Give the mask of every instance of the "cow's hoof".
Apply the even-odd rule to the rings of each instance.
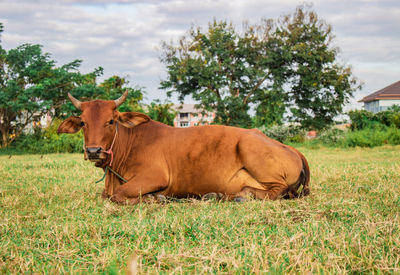
[[[202,200],[208,201],[211,200],[217,200],[218,198],[218,194],[214,192],[210,193],[208,193],[203,196],[202,195]]]
[[[162,203],[166,203],[167,202],[167,198],[163,195],[156,195],[156,198],[157,202]]]
[[[113,202],[118,204],[127,205],[132,205],[136,204],[140,202],[140,198],[132,198],[130,199],[121,195],[117,193],[118,194],[111,195],[109,199]]]
[[[102,198],[105,199],[109,199],[111,196],[108,194],[107,194],[106,190],[104,190],[101,195]]]
[[[238,203],[242,203],[246,201],[247,200],[243,197],[239,196],[237,197],[236,198],[235,196],[234,201]]]
[[[150,204],[155,202],[156,200],[155,196],[152,194],[147,194],[143,196],[142,195],[141,200],[142,202]]]

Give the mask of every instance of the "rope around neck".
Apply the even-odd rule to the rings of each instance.
[[[126,182],[128,181],[125,179],[115,171],[109,166],[106,166],[105,171],[105,172],[102,178],[96,181],[95,183],[98,183],[102,181],[102,179],[103,181],[106,175],[108,170],[109,170],[113,173],[121,180],[125,183]]]
[[[116,138],[118,130],[118,124],[116,124],[116,131],[111,145],[109,149],[106,151],[103,150],[102,152],[110,155],[111,159],[109,164],[106,166],[104,174],[102,178],[95,182],[96,183],[98,183],[104,179],[106,175],[108,170],[109,170],[113,173],[121,180],[124,182],[127,182],[127,180],[125,179],[115,171],[111,168],[113,160],[113,153],[112,149],[114,145]],[[83,149],[85,152],[85,142],[83,139]]]
[[[110,163],[107,165],[110,167],[112,166],[113,158],[113,153],[112,149],[114,145],[116,138],[118,130],[118,124],[116,124],[116,129],[114,137],[111,145],[109,149],[110,150],[104,151],[103,152],[110,155],[111,157]]]

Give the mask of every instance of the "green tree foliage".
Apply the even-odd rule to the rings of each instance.
[[[169,97],[175,91],[182,102],[187,95],[197,101],[202,109],[216,112],[215,122],[230,125],[248,127],[252,124],[248,111],[252,105],[257,113],[253,123],[257,126],[268,126],[282,123],[285,112],[290,120],[301,122],[304,127],[320,129],[333,122],[333,117],[342,112],[342,107],[359,87],[357,81],[352,75],[352,69],[336,62],[338,50],[330,45],[333,38],[330,26],[318,18],[316,13],[300,5],[293,14],[282,17],[278,20],[262,20],[260,24],[254,25],[244,24],[242,33],[237,32],[231,23],[224,21],[210,23],[206,31],[193,27],[189,30],[188,34],[180,39],[178,45],[163,43],[163,55],[161,59],[167,67],[168,77],[161,82],[161,88],[166,90]]]
[[[100,99],[107,100],[113,100],[118,98],[128,89],[128,96],[124,103],[119,107],[119,110],[124,112],[133,111],[139,111],[143,112],[143,109],[141,105],[141,101],[143,100],[143,95],[144,91],[140,87],[134,88],[128,86],[129,82],[123,77],[116,76],[112,76],[102,82],[99,86],[103,91],[102,96],[101,94]]]
[[[76,109],[67,97],[67,92],[70,92],[73,96],[82,101],[95,100],[95,99],[112,100],[119,98],[127,89],[129,93],[127,99],[119,108],[120,111],[143,111],[139,102],[143,99],[143,92],[142,88],[133,88],[128,86],[129,82],[125,78],[117,76],[112,76],[99,84],[97,84],[97,77],[103,74],[103,69],[100,67],[91,73],[82,75],[77,71],[77,77],[75,82],[71,82],[71,87],[65,91],[61,91],[56,95],[58,99],[57,104],[53,104],[54,108],[59,107],[59,111],[54,111],[54,116],[58,118],[64,118],[73,115],[79,115],[80,111]]]
[[[142,111],[141,102],[144,93],[141,88],[131,88],[126,78],[115,76],[106,79],[101,83],[97,85],[97,78],[103,74],[103,68],[99,67],[87,74],[82,74],[78,71],[82,61],[76,60],[57,68],[49,53],[43,53],[41,45],[24,44],[16,48],[7,51],[0,46],[0,128],[1,138],[0,147],[6,147],[24,131],[27,126],[39,121],[46,114],[62,119],[68,116],[80,113],[69,100],[66,93],[70,93],[82,101],[95,99],[112,100],[118,98],[127,90],[129,91],[127,100],[119,107],[119,111]],[[172,113],[169,109],[170,105],[158,105],[154,103],[152,111],[154,115],[159,112],[155,117],[170,124]],[[0,36],[3,30],[3,24],[0,22]],[[37,135],[41,135],[39,130],[32,136]]]
[[[24,44],[8,51],[1,49],[0,56],[0,119],[1,121],[0,130],[2,137],[2,147],[6,147],[29,125],[40,120],[43,115],[47,113],[51,113],[56,116],[61,116],[66,112],[64,105],[66,102],[67,92],[76,93],[85,91],[81,88],[77,90],[77,87],[83,87],[88,84],[98,75],[102,72],[101,68],[97,69],[92,73],[85,75],[80,74],[78,70],[81,63],[80,59],[59,67],[55,67],[55,62],[50,58],[50,54],[43,52],[40,45]],[[86,94],[94,93],[90,89],[86,89]]]
[[[82,74],[78,71],[82,61],[76,60],[59,67],[55,67],[55,61],[51,59],[50,54],[42,52],[42,46],[38,45],[25,44],[7,51],[0,46],[0,121],[1,147],[6,147],[25,130],[27,126],[39,121],[44,114],[49,114],[54,117],[62,118],[80,112],[68,101],[67,92],[82,100],[97,99],[117,99],[125,90],[129,90],[129,96],[125,103],[120,107],[122,111],[129,111],[140,110],[139,102],[143,97],[142,89],[128,87],[126,79],[114,75],[97,86],[97,78],[103,74],[103,69],[100,67],[87,74]],[[0,34],[2,30],[2,24],[0,24]]]
[[[33,45],[25,44],[9,51],[2,50],[0,54],[0,118],[1,122],[0,129],[2,136],[2,147],[8,146],[11,141],[22,132],[26,125],[36,120],[46,112],[51,102],[42,99],[43,91],[43,83],[49,76],[54,63],[50,58],[48,54],[42,53],[40,45]]]
[[[376,113],[374,113],[364,110],[353,110],[348,113],[351,121],[350,129],[353,131],[361,130],[371,128],[382,128],[379,126],[384,126],[396,128],[400,129],[400,106],[394,105],[387,109],[387,110]]]
[[[178,92],[178,96],[181,101],[189,95],[200,103],[198,107],[207,111],[216,111],[215,122],[223,124],[246,127],[250,127],[252,123],[248,112],[251,103],[258,105],[261,101],[268,97],[268,89],[273,86],[266,80],[274,81],[273,74],[268,67],[272,67],[273,53],[266,50],[266,43],[262,40],[263,36],[268,36],[271,25],[263,29],[248,25],[245,26],[246,30],[242,35],[236,32],[233,25],[224,21],[218,22],[214,20],[208,27],[207,31],[203,32],[201,28],[193,28],[189,31],[188,36],[182,37],[177,47],[172,44],[163,43],[164,54],[161,60],[167,65],[168,75],[167,79],[161,82],[161,88],[166,89],[169,96],[174,92]]]
[[[67,92],[75,95],[79,94],[82,97],[88,98],[101,96],[100,95],[104,92],[95,85],[97,77],[102,75],[103,69],[100,67],[96,69],[92,72],[87,74],[82,74],[78,71],[83,60],[76,60],[60,67],[51,67],[47,76],[38,86],[42,91],[40,98],[49,102],[48,109],[51,109],[52,116],[62,118],[74,111],[73,105],[68,101]]]
[[[123,112],[128,111],[143,111],[140,103],[143,98],[143,91],[141,87],[133,88],[129,86],[129,82],[124,77],[112,76],[105,80],[99,84],[97,84],[97,79],[103,72],[102,67],[89,74],[82,76],[81,81],[69,92],[76,98],[82,101],[86,101],[98,99],[105,100],[114,100],[118,98],[127,90],[129,91],[126,101],[118,109]],[[66,94],[61,94],[61,105],[62,111],[55,117],[64,118],[73,115],[79,115],[80,111],[75,108],[68,98]]]
[[[0,22],[0,37],[1,38],[1,35],[4,29],[3,24],[3,23]],[[0,38],[0,40],[1,43],[1,39]]]
[[[303,6],[299,6],[293,14],[283,16],[279,21],[277,33],[284,40],[284,48],[285,58],[290,65],[287,72],[288,77],[287,82],[289,84],[288,95],[288,99],[290,103],[291,119],[301,123],[303,127],[318,129],[323,128],[332,123],[334,117],[341,113],[343,105],[348,102],[350,98],[356,90],[360,88],[360,84],[352,75],[351,67],[340,64],[337,59],[339,49],[332,46],[333,35],[331,26],[324,21],[318,18],[317,14],[313,11],[309,10]]]
[[[158,100],[156,100],[150,104],[146,106],[147,111],[147,115],[152,119],[171,126],[174,126],[174,119],[177,113],[176,112],[172,107],[173,103],[162,103]]]

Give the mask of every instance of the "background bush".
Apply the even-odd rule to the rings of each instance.
[[[394,105],[387,110],[376,113],[374,113],[363,110],[350,111],[348,114],[351,120],[350,132],[348,132],[344,141],[344,146],[351,147],[359,146],[362,147],[372,147],[387,144],[395,145],[400,144],[400,106]]]
[[[271,128],[261,127],[259,129],[270,138],[277,140],[284,143],[300,143],[304,142],[305,138],[306,130],[300,127],[302,126],[294,124],[290,124],[288,125],[280,125],[272,126]]]
[[[371,127],[372,128],[368,128],[361,130],[348,132],[346,137],[344,141],[344,145],[348,147],[353,147],[357,146],[362,147],[371,147],[378,146],[386,144],[396,145],[400,144],[400,130],[396,128],[392,127],[387,127],[383,129]]]
[[[349,112],[348,114],[350,118],[351,122],[350,129],[353,131],[358,130],[362,130],[368,128],[372,128],[378,125],[392,126],[396,128],[400,128],[400,106],[394,105],[387,110],[376,113],[369,112],[365,110],[354,110]]]
[[[57,119],[52,122],[50,126],[44,129],[36,129],[33,133],[21,135],[13,144],[13,148],[18,152],[35,153],[72,153],[83,152],[83,135],[82,130],[75,134],[57,134],[57,129],[62,121]]]
[[[331,146],[338,146],[342,145],[346,137],[346,132],[340,129],[339,129],[332,127],[318,133],[318,135],[316,139],[320,143]]]
[[[396,145],[400,145],[400,107],[394,106],[385,111],[376,114],[362,110],[352,111],[348,113],[351,120],[350,131],[344,131],[333,127],[319,131],[317,137],[311,140],[306,140],[306,130],[299,125],[294,124],[274,126],[269,128],[263,127],[259,128],[262,132],[271,138],[287,144],[309,146],[317,148],[319,145],[337,147],[371,147],[385,145],[385,144]],[[51,125],[44,129],[36,128],[33,133],[22,135],[15,140],[11,148],[1,150],[0,154],[23,153],[35,153],[39,154],[52,153],[79,153],[83,152],[83,135],[82,130],[75,134],[57,134],[57,129],[62,121],[56,118]]]
[[[343,130],[332,127],[319,132],[316,138],[308,140],[305,137],[306,132],[299,127],[293,125],[285,126],[276,126],[269,128],[260,129],[268,136],[281,142],[295,146],[303,146],[319,148],[319,146],[340,147],[344,148],[351,147],[373,147],[387,144],[392,145],[400,145],[400,129],[396,128],[392,123],[389,127],[376,121],[368,124],[370,125],[360,130],[349,131],[351,130]]]

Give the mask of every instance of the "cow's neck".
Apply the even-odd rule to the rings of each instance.
[[[119,125],[118,128],[118,134],[116,135],[114,144],[112,149],[113,151],[113,160],[111,168],[120,175],[125,178],[124,176],[128,159],[137,143],[139,143],[140,136],[139,134],[141,126],[135,127],[130,129]],[[123,184],[123,182],[115,174],[111,172],[107,172],[106,177],[105,183],[105,187],[107,195],[112,196],[114,193],[118,185]],[[151,121],[145,124],[155,123]]]

